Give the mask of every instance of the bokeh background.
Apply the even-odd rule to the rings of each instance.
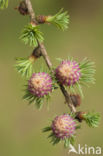
[[[47,138],[47,134],[42,134],[42,128],[46,126],[53,117],[57,114],[61,114],[65,112],[69,111],[69,109],[64,103],[64,98],[59,90],[53,93],[49,111],[47,110],[46,103],[41,111],[35,109],[34,105],[28,106],[27,102],[22,100],[23,92],[25,81],[14,69],[15,59],[17,57],[22,57],[30,55],[33,49],[28,46],[25,46],[19,39],[20,33],[26,23],[27,24],[29,21],[29,17],[22,16],[16,11],[14,9],[18,4],[20,0],[10,0],[8,9],[0,11],[0,156],[41,156],[45,155],[46,156],[68,156],[68,148],[66,151],[63,147],[63,144],[60,144],[54,147],[50,144]],[[82,102],[81,108],[78,108],[78,110],[87,110],[100,112],[102,117],[103,111],[103,0],[47,0],[31,0],[36,13],[39,14],[54,14],[59,11],[60,8],[64,8],[64,10],[68,10],[70,17],[70,23],[68,31],[63,32],[54,27],[55,26],[42,25],[40,29],[44,32],[45,40],[45,45],[49,54],[54,65],[58,64],[55,58],[65,58],[68,56],[72,56],[80,61],[85,57],[89,58],[96,62],[96,84],[88,88],[84,88],[85,97]],[[91,129],[84,123],[82,125],[82,129],[77,131],[76,147],[80,143],[82,147],[86,144],[89,146],[103,146],[103,123],[102,119],[99,128]],[[44,61],[42,60],[38,60],[38,66]],[[75,156],[75,154],[71,154],[71,156]]]

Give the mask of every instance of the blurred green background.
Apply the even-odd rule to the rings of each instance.
[[[64,103],[64,98],[59,90],[53,93],[52,99],[50,103],[50,110],[48,111],[45,103],[41,112],[35,109],[34,105],[28,106],[27,102],[20,100],[23,95],[23,85],[25,84],[25,80],[20,77],[14,68],[15,61],[15,57],[29,56],[33,49],[23,44],[19,39],[20,33],[26,23],[27,24],[29,21],[29,17],[22,16],[16,11],[14,9],[18,4],[20,0],[10,0],[8,9],[3,10],[5,11],[0,11],[0,78],[0,143],[0,156],[44,156],[68,156],[68,148],[66,151],[63,147],[63,144],[60,144],[54,147],[50,144],[46,134],[42,134],[41,129],[47,125],[49,120],[53,118],[57,114],[61,114],[68,111],[68,107]],[[70,17],[70,23],[68,31],[63,32],[52,26],[44,25],[41,26],[41,30],[44,32],[45,40],[45,45],[53,63],[56,65],[59,63],[56,60],[57,57],[65,58],[69,55],[80,60],[85,57],[89,57],[91,59],[96,62],[96,84],[88,88],[84,88],[85,97],[82,102],[81,108],[78,108],[78,110],[94,110],[103,114],[103,0],[47,0],[31,0],[36,13],[39,14],[54,14],[59,11],[60,8],[64,8],[64,10],[68,10]],[[86,144],[89,146],[103,146],[103,124],[102,119],[99,128],[91,129],[84,123],[82,125],[82,129],[77,131],[76,147],[78,143],[84,146]],[[38,60],[38,65],[40,62]],[[73,156],[76,154],[71,154]]]

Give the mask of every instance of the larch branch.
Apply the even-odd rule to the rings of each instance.
[[[76,113],[76,109],[73,104],[70,96],[66,89],[65,89],[63,85],[59,84],[61,90],[65,98],[65,100],[69,107],[71,111],[71,112]],[[41,50],[41,54],[43,57],[49,69],[53,72],[52,68],[52,64],[49,57],[45,47],[43,43],[39,43],[39,46]],[[29,15],[32,23],[33,21],[36,25],[38,22],[36,20],[36,18],[35,13],[32,7],[31,1],[29,0],[25,0],[26,5],[28,9]]]

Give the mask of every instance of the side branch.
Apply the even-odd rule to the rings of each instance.
[[[76,113],[76,109],[73,104],[70,96],[66,90],[63,85],[59,85],[62,92],[65,98],[66,102],[70,108],[71,112]],[[49,69],[53,72],[52,68],[52,64],[45,48],[45,47],[43,43],[39,43],[39,46],[41,50],[41,54],[43,57]],[[38,21],[37,23],[35,13],[32,7],[31,1],[29,0],[25,0],[26,6],[27,6],[31,21],[31,22],[35,22],[33,23],[38,24]]]

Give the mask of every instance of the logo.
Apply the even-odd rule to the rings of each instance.
[[[92,147],[87,146],[86,144],[83,146],[82,147],[79,143],[77,149],[75,149],[75,147],[70,144],[69,149],[70,147],[68,154],[72,153],[85,155],[86,154],[91,155],[89,154],[94,155],[94,154],[97,155],[101,155],[102,153],[102,148],[98,146],[96,147],[90,146]]]

